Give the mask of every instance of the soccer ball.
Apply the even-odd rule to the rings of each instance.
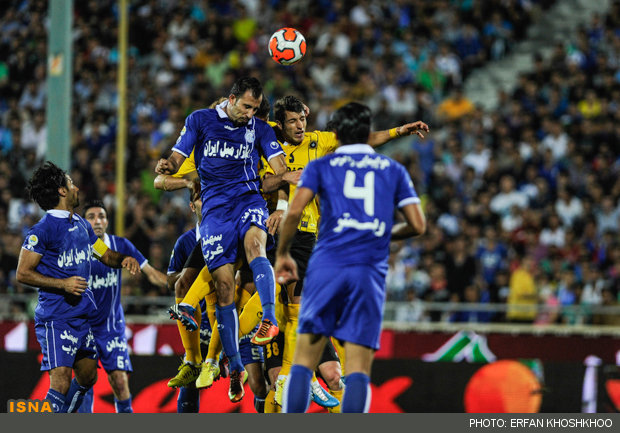
[[[306,52],[306,42],[304,36],[296,29],[288,27],[284,27],[276,31],[270,38],[268,47],[269,53],[273,60],[282,65],[291,65],[301,60]]]

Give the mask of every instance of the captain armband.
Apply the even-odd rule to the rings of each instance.
[[[101,258],[109,248],[108,247],[102,240],[98,238],[97,240],[92,246],[93,255],[98,258]]]

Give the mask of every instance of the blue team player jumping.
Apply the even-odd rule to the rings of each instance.
[[[125,334],[125,323],[124,312],[120,301],[121,293],[121,270],[108,267],[102,263],[95,261],[92,265],[89,286],[93,292],[97,308],[93,315],[89,317],[89,321],[97,350],[97,354],[106,373],[114,395],[115,409],[117,413],[132,413],[131,397],[128,380],[128,373],[133,371],[129,356],[127,342]],[[165,288],[167,284],[166,276],[151,266],[148,261],[128,239],[112,235],[106,233],[108,225],[107,211],[103,202],[99,200],[95,200],[86,204],[83,209],[84,218],[89,222],[95,233],[109,248],[136,259],[140,265],[141,270],[152,284]],[[93,413],[93,393],[92,388],[86,395],[78,413]]]
[[[139,265],[136,259],[112,250],[96,235],[88,222],[73,212],[79,204],[78,191],[71,178],[60,168],[48,161],[36,170],[28,184],[29,196],[47,213],[27,234],[20,253],[17,270],[17,281],[38,288],[39,293],[37,306],[35,310],[35,332],[43,354],[41,371],[49,371],[50,387],[45,398],[50,401],[55,412],[76,412],[89,388],[97,381],[97,360],[94,339],[87,319],[97,309],[93,293],[88,285],[93,264],[93,257],[110,267],[128,269],[133,275],[139,271]],[[72,372],[76,375],[72,381]]]
[[[156,169],[157,174],[174,174],[193,150],[196,165],[201,182],[202,216],[200,227],[203,257],[215,283],[217,296],[216,315],[223,348],[230,361],[230,398],[235,401],[244,395],[242,383],[245,373],[239,353],[238,318],[233,299],[235,288],[234,263],[245,255],[253,274],[254,281],[260,297],[263,311],[262,324],[251,342],[261,345],[269,343],[278,333],[275,311],[275,280],[273,269],[266,256],[266,248],[273,246],[273,238],[269,235],[265,223],[269,215],[265,201],[260,192],[258,165],[261,155],[265,158],[276,174],[263,182],[263,190],[268,191],[274,189],[284,180],[296,174],[287,172],[282,150],[271,126],[254,116],[262,101],[262,86],[255,77],[243,77],[235,82],[228,98],[214,109],[201,109],[190,114],[169,158],[159,160]],[[180,304],[179,308],[189,308]],[[194,311],[186,311],[192,316]]]
[[[321,206],[320,235],[309,261],[300,308],[297,343],[290,375],[284,389],[283,412],[305,412],[309,406],[312,372],[316,369],[328,337],[332,336],[344,343],[345,354],[346,387],[342,402],[342,412],[367,412],[370,405],[370,372],[374,353],[379,347],[390,239],[398,239],[424,233],[426,224],[420,202],[407,171],[402,165],[387,157],[378,154],[367,144],[371,123],[370,108],[357,103],[349,103],[334,113],[333,123],[340,146],[334,153],[309,163],[306,167],[298,184],[295,196],[281,230],[275,268],[278,282],[286,283],[297,279],[296,263],[288,253],[304,208],[315,195],[319,195]],[[394,208],[399,208],[404,215],[406,222],[393,225]],[[424,123],[421,130],[429,131]]]

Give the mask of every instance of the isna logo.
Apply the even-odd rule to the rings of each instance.
[[[27,399],[20,399],[14,400],[12,399],[7,401],[7,413],[53,413],[52,405],[49,400]]]

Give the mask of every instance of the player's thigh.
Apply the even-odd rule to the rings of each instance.
[[[251,225],[248,229],[244,236],[243,241],[245,251],[248,264],[252,262],[256,257],[266,257],[266,251],[267,233],[261,228],[255,225]]]
[[[345,342],[344,346],[345,350],[345,371],[349,374],[360,372],[370,376],[375,350],[369,347],[349,342]]]
[[[327,340],[327,337],[320,335],[304,333],[305,334],[298,334],[294,354],[293,363],[296,364],[302,365],[313,371],[315,370],[318,365]]]

